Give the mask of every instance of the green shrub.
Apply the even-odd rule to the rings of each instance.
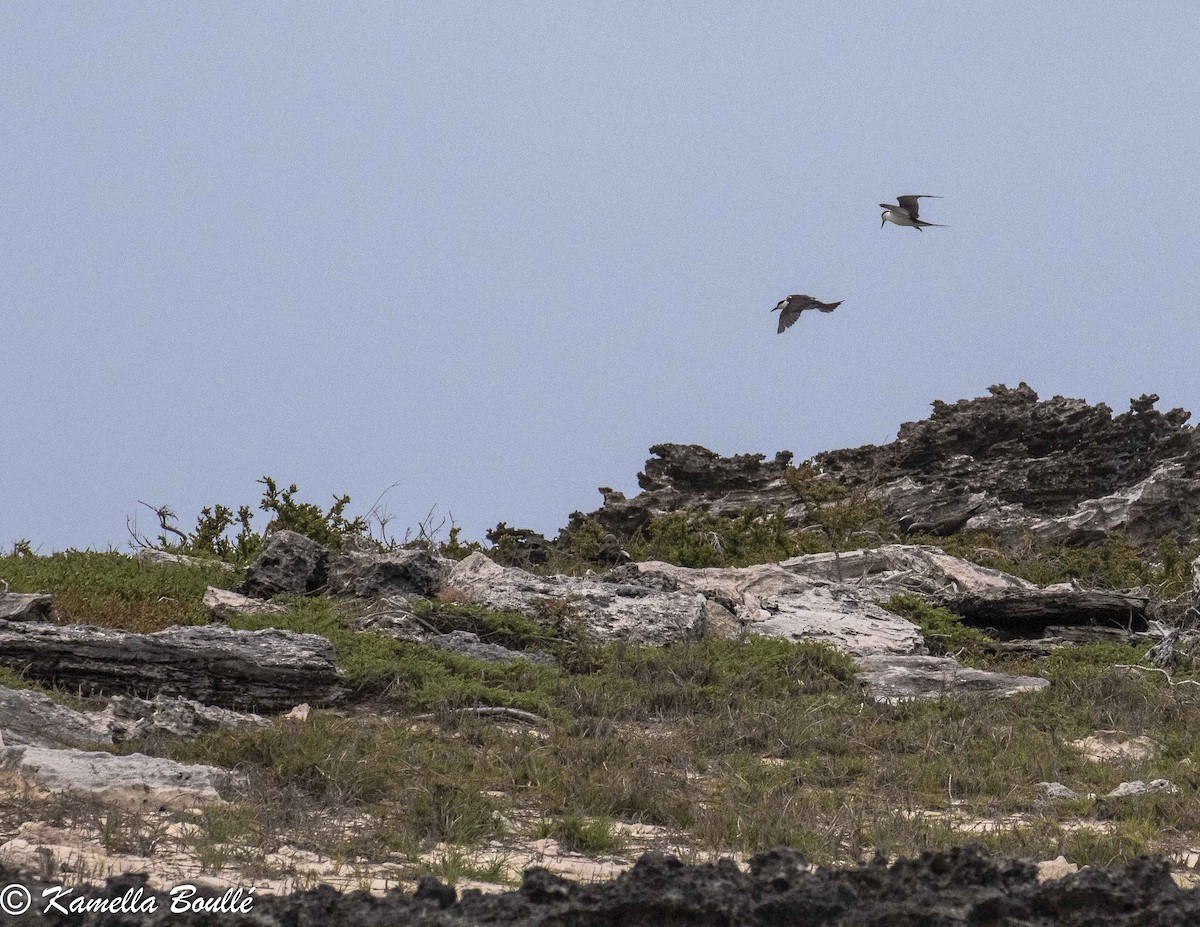
[[[938,655],[952,654],[965,650],[969,651],[981,644],[990,642],[991,638],[981,631],[963,623],[963,618],[946,608],[932,605],[918,596],[910,594],[897,594],[882,604],[887,609],[911,621],[919,627],[931,653]]]

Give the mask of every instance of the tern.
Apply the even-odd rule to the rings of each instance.
[[[825,303],[806,295],[791,295],[780,301],[772,311],[780,311],[779,323],[777,333],[782,333],[798,319],[803,311],[810,309],[816,309],[825,313],[831,312],[840,305],[842,301]]]
[[[919,230],[926,226],[946,227],[940,224],[924,222],[918,219],[919,206],[918,202],[920,198],[941,198],[933,195],[904,195],[897,198],[899,205],[879,204],[883,211],[881,221],[881,227],[888,221],[901,226],[915,227]]]

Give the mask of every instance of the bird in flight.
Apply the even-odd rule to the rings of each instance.
[[[798,319],[803,311],[810,309],[816,309],[824,313],[831,312],[840,305],[842,301],[825,303],[806,295],[791,295],[780,301],[772,311],[780,311],[779,323],[777,333],[782,333]]]
[[[915,227],[919,230],[926,226],[947,227],[939,224],[925,222],[918,219],[919,205],[919,198],[941,198],[933,195],[904,195],[897,198],[899,205],[879,204],[884,211],[882,215],[881,226],[888,221],[901,226]]]

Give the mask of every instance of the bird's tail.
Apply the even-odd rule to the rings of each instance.
[[[943,224],[925,222],[921,220],[914,220],[916,223],[918,228],[927,227],[950,227]]]
[[[819,310],[826,313],[834,311],[837,307],[841,305],[843,301],[835,302],[818,306]]]

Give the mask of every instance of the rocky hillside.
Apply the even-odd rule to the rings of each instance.
[[[272,525],[259,535],[243,520],[234,544],[216,514],[135,554],[75,550],[40,557],[25,546],[0,557],[0,870],[22,885],[107,883],[108,896],[196,883],[218,896],[252,884],[266,896],[248,923],[541,923],[789,922],[826,913],[826,923],[915,923],[931,909],[946,923],[1102,923],[1114,899],[1146,887],[1127,923],[1175,923],[1197,911],[1200,859],[1200,549],[1192,530],[1200,505],[1196,439],[1181,410],[1161,414],[1145,396],[1123,414],[1061,397],[1042,401],[1025,385],[952,405],[937,403],[929,420],[904,425],[892,444],[826,453],[796,467],[790,454],[722,457],[698,446],[658,445],[632,500],[607,488],[599,511],[577,515],[556,542],[500,524],[485,544],[448,537],[387,544],[344,515],[342,497],[327,512],[264,480]]]
[[[845,486],[868,488],[903,532],[947,535],[964,531],[984,531],[1002,540],[1016,540],[1026,533],[1047,541],[1088,544],[1119,530],[1137,544],[1151,545],[1167,534],[1181,541],[1193,539],[1200,514],[1200,440],[1184,409],[1159,412],[1155,394],[1132,400],[1128,411],[1115,416],[1109,406],[1056,396],[1043,400],[1024,382],[1017,387],[993,386],[988,396],[950,403],[935,401],[930,418],[901,425],[895,442],[827,452],[813,458],[823,474]],[[690,509],[731,516],[750,510],[781,513],[798,523],[804,511],[783,476],[794,455],[784,450],[768,460],[761,453],[723,457],[697,445],[662,444],[651,448],[652,457],[637,478],[643,492],[632,498],[603,487],[604,505],[594,513],[573,515],[569,532],[591,518],[622,541],[631,538],[656,516]]]

